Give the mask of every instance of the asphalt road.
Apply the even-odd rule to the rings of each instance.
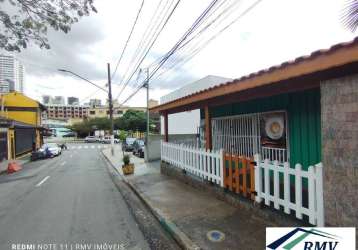
[[[43,244],[55,244],[56,249],[62,249],[67,243],[68,250],[81,249],[84,243],[91,244],[92,248],[86,249],[94,249],[104,244],[111,245],[120,249],[148,249],[149,246],[132,215],[121,194],[117,189],[107,172],[100,150],[100,144],[76,144],[75,148],[71,148],[60,156],[55,158],[33,162],[25,165],[22,171],[9,175],[0,175],[0,250],[14,249],[14,244]]]

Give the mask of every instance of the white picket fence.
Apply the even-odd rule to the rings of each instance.
[[[280,209],[280,205],[283,206],[285,213],[289,214],[290,210],[294,210],[298,219],[302,219],[302,214],[308,215],[310,224],[320,226],[324,226],[323,186],[322,181],[322,164],[320,163],[313,166],[309,166],[307,171],[302,170],[302,165],[296,163],[295,168],[290,168],[289,163],[280,164],[276,161],[272,162],[267,159],[261,162],[260,155],[255,155],[255,160],[256,164],[255,171],[255,189],[257,193],[256,200],[258,203],[264,201],[266,205],[270,205],[270,202],[273,202],[275,209]],[[307,178],[308,182],[308,207],[304,207],[302,204],[302,178]],[[295,190],[295,202],[293,203],[290,196],[290,176],[294,176],[295,178],[294,184]],[[280,172],[283,176],[283,200],[280,196]],[[273,194],[270,193],[270,185],[273,185]]]
[[[179,168],[183,169],[192,174],[204,179],[215,183],[223,187],[223,150],[213,151],[208,151],[202,148],[199,148],[182,144],[178,144],[165,142],[161,141],[161,160],[166,162]]]

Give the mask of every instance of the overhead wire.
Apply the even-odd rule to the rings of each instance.
[[[174,12],[177,8],[181,0],[177,0],[176,4],[170,12],[164,23],[161,27],[155,38],[152,42],[147,50],[135,68],[130,76],[127,80],[122,87],[122,88],[119,93],[115,99],[118,99],[120,95],[121,95],[128,84],[132,78],[139,68],[141,64],[144,60],[153,46],[157,40],[160,34],[163,30],[169,21],[172,16]]]
[[[211,42],[221,34],[229,28],[235,23],[243,17],[259,4],[262,0],[257,0],[244,11],[236,18],[228,24],[223,28],[221,29],[209,39],[201,46],[195,50],[195,53],[194,53],[190,56],[186,62],[189,60],[190,60],[195,56]],[[121,103],[121,105],[125,104],[128,101],[141,89],[142,89],[146,82],[145,82],[140,86],[127,98]],[[152,72],[149,77],[146,81],[151,79],[155,74],[158,71],[159,67],[156,71],[152,71]],[[168,54],[167,52],[166,56]],[[162,63],[161,66],[163,65]]]
[[[210,11],[216,4],[219,0],[213,0],[199,16],[194,22],[186,31],[182,36],[171,49],[169,52],[167,52],[161,61],[159,66],[155,69],[158,70],[165,62],[175,51],[186,38],[202,23],[203,19]],[[121,105],[122,105],[135,95],[144,85],[146,83],[144,83],[136,89]],[[151,73],[148,79],[148,80],[152,77]]]
[[[132,36],[134,30],[138,21],[140,15],[144,5],[144,0],[142,0],[140,7],[137,13],[136,17],[132,26],[129,34],[120,56],[115,68],[115,69],[111,77],[111,80],[113,80],[115,76],[121,61],[123,57],[130,40]]]

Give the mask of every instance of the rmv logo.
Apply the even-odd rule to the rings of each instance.
[[[339,243],[337,240],[340,237],[321,231],[315,229],[307,230],[300,228],[296,228],[282,237],[273,242],[266,247],[272,249],[277,249],[282,247],[284,249],[289,250],[293,248],[302,241],[304,241],[304,246],[303,250],[335,250],[335,249]],[[315,235],[325,238],[320,241],[305,241],[303,240],[310,235]],[[292,237],[299,232],[303,232],[303,234],[287,243],[288,240]]]

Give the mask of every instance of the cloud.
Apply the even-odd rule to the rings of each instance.
[[[72,26],[72,30],[67,34],[61,32],[49,31],[48,36],[51,48],[50,50],[41,49],[33,45],[19,54],[19,58],[25,63],[27,74],[40,77],[46,77],[58,74],[57,69],[62,68],[68,69],[77,73],[85,76],[93,80],[103,79],[106,75],[104,68],[100,69],[96,63],[96,54],[93,48],[103,40],[107,36],[102,30],[99,22],[96,22],[96,18],[89,18],[85,17],[79,22]]]

